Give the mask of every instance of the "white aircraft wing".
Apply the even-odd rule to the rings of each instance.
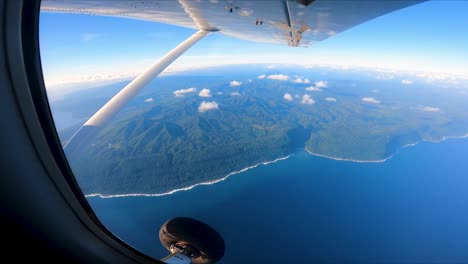
[[[307,46],[374,18],[423,1],[417,0],[378,0],[374,1],[366,0],[362,1],[348,0],[299,0],[295,1],[277,0],[244,1],[224,0],[165,0],[161,1],[139,0],[113,0],[101,1],[79,0],[42,0],[41,11],[113,16],[153,21],[201,30],[215,31],[233,37],[255,42],[285,44],[292,46]]]

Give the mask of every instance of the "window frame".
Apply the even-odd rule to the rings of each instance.
[[[3,14],[0,24],[2,28],[0,38],[3,48],[5,69],[1,74],[10,87],[1,87],[11,96],[14,109],[9,109],[4,124],[14,129],[11,123],[20,121],[22,130],[10,140],[21,142],[21,146],[31,150],[27,153],[6,153],[6,150],[1,150],[2,167],[7,166],[3,176],[1,189],[28,193],[24,201],[12,200],[5,211],[12,218],[21,218],[25,221],[23,228],[33,228],[35,233],[43,234],[40,238],[53,246],[58,251],[63,251],[74,258],[96,262],[141,263],[163,263],[130,246],[109,231],[98,219],[78,185],[69,165],[61,145],[52,117],[43,78],[39,45],[39,32],[40,0],[17,0],[13,1],[0,1],[0,10]],[[40,200],[35,197],[38,192],[29,194],[27,190],[38,189],[42,186],[49,186],[53,189],[40,189]],[[42,169],[33,171],[33,166],[28,167],[29,163],[40,163]],[[21,160],[23,167],[20,168],[13,163],[8,164],[11,159]],[[5,103],[10,97],[0,98],[0,102]],[[30,170],[25,174],[18,175],[23,170]],[[52,219],[49,221],[39,221],[39,219]],[[157,229],[153,234],[157,237]],[[33,159],[27,160],[30,155]]]

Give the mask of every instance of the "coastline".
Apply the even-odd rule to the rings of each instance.
[[[325,158],[340,161],[344,161],[360,163],[379,163],[384,162],[393,157],[394,153],[390,156],[380,160],[356,160],[348,158],[343,158],[327,156],[322,154],[314,153],[305,148],[306,152],[311,155]]]
[[[468,138],[468,133],[465,134],[461,136],[443,136],[439,139],[423,139],[419,141],[413,143],[409,143],[404,145],[397,148],[396,151],[389,156],[379,160],[357,160],[349,158],[345,158],[335,157],[325,155],[312,152],[307,149],[307,147],[304,149],[311,155],[326,158],[339,161],[346,161],[360,163],[379,163],[384,162],[392,158],[398,151],[398,150],[402,148],[413,147],[422,142],[429,142],[438,144],[448,139],[457,139]]]
[[[276,160],[261,162],[256,164],[242,169],[237,171],[232,172],[221,178],[194,184],[190,186],[172,190],[164,193],[140,193],[120,194],[108,195],[97,193],[84,195],[87,198],[93,197],[108,198],[132,197],[138,197],[136,196],[145,197],[157,197],[169,195],[182,191],[187,191],[192,189],[198,186],[207,185],[211,185],[225,180],[231,176],[237,174],[239,174],[246,171],[257,167],[261,165],[266,165],[270,164],[287,159],[295,154],[293,153],[287,156],[274,159]]]
[[[281,157],[271,161],[261,162],[251,166],[242,169],[237,171],[232,172],[221,178],[217,179],[194,184],[190,186],[176,189],[167,192],[161,193],[139,193],[121,194],[107,195],[98,193],[90,194],[85,195],[86,198],[96,197],[105,198],[103,199],[110,198],[133,197],[157,197],[169,195],[182,191],[187,191],[192,189],[198,186],[207,185],[211,185],[225,180],[233,175],[238,174],[257,167],[261,165],[266,165],[287,159],[294,155],[294,153],[284,157]],[[437,140],[427,139],[423,139],[417,142],[407,144],[400,147],[391,155],[383,159],[377,160],[357,160],[346,158],[334,157],[316,153],[309,151],[306,147],[304,148],[307,153],[311,155],[334,160],[340,161],[344,161],[360,163],[381,163],[386,161],[392,158],[396,154],[398,150],[402,148],[413,147],[422,142],[440,143],[448,139],[457,139],[468,138],[468,132],[464,135],[460,136],[444,136]]]

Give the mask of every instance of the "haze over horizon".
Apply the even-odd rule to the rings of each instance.
[[[468,11],[468,2],[460,1],[430,1],[397,11],[372,20],[331,37],[308,48],[292,48],[286,45],[264,44],[240,40],[219,34],[211,34],[199,42],[168,68],[167,72],[220,65],[261,63],[270,64],[327,65],[345,67],[361,67],[460,75],[468,78],[468,52],[464,47],[468,46],[467,20],[463,18]],[[191,29],[151,22],[121,18],[68,14],[42,13],[40,20],[40,41],[44,75],[48,90],[58,89],[72,83],[85,85],[132,78],[196,31]]]

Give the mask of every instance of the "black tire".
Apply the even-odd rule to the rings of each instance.
[[[206,224],[190,218],[181,217],[179,218],[175,218],[168,221],[161,226],[159,233],[160,240],[164,247],[170,251],[171,245],[180,242],[188,244],[200,252],[200,256],[192,259],[192,263],[200,264],[211,263],[215,263],[223,257],[225,250],[225,244],[223,239],[218,232]]]

